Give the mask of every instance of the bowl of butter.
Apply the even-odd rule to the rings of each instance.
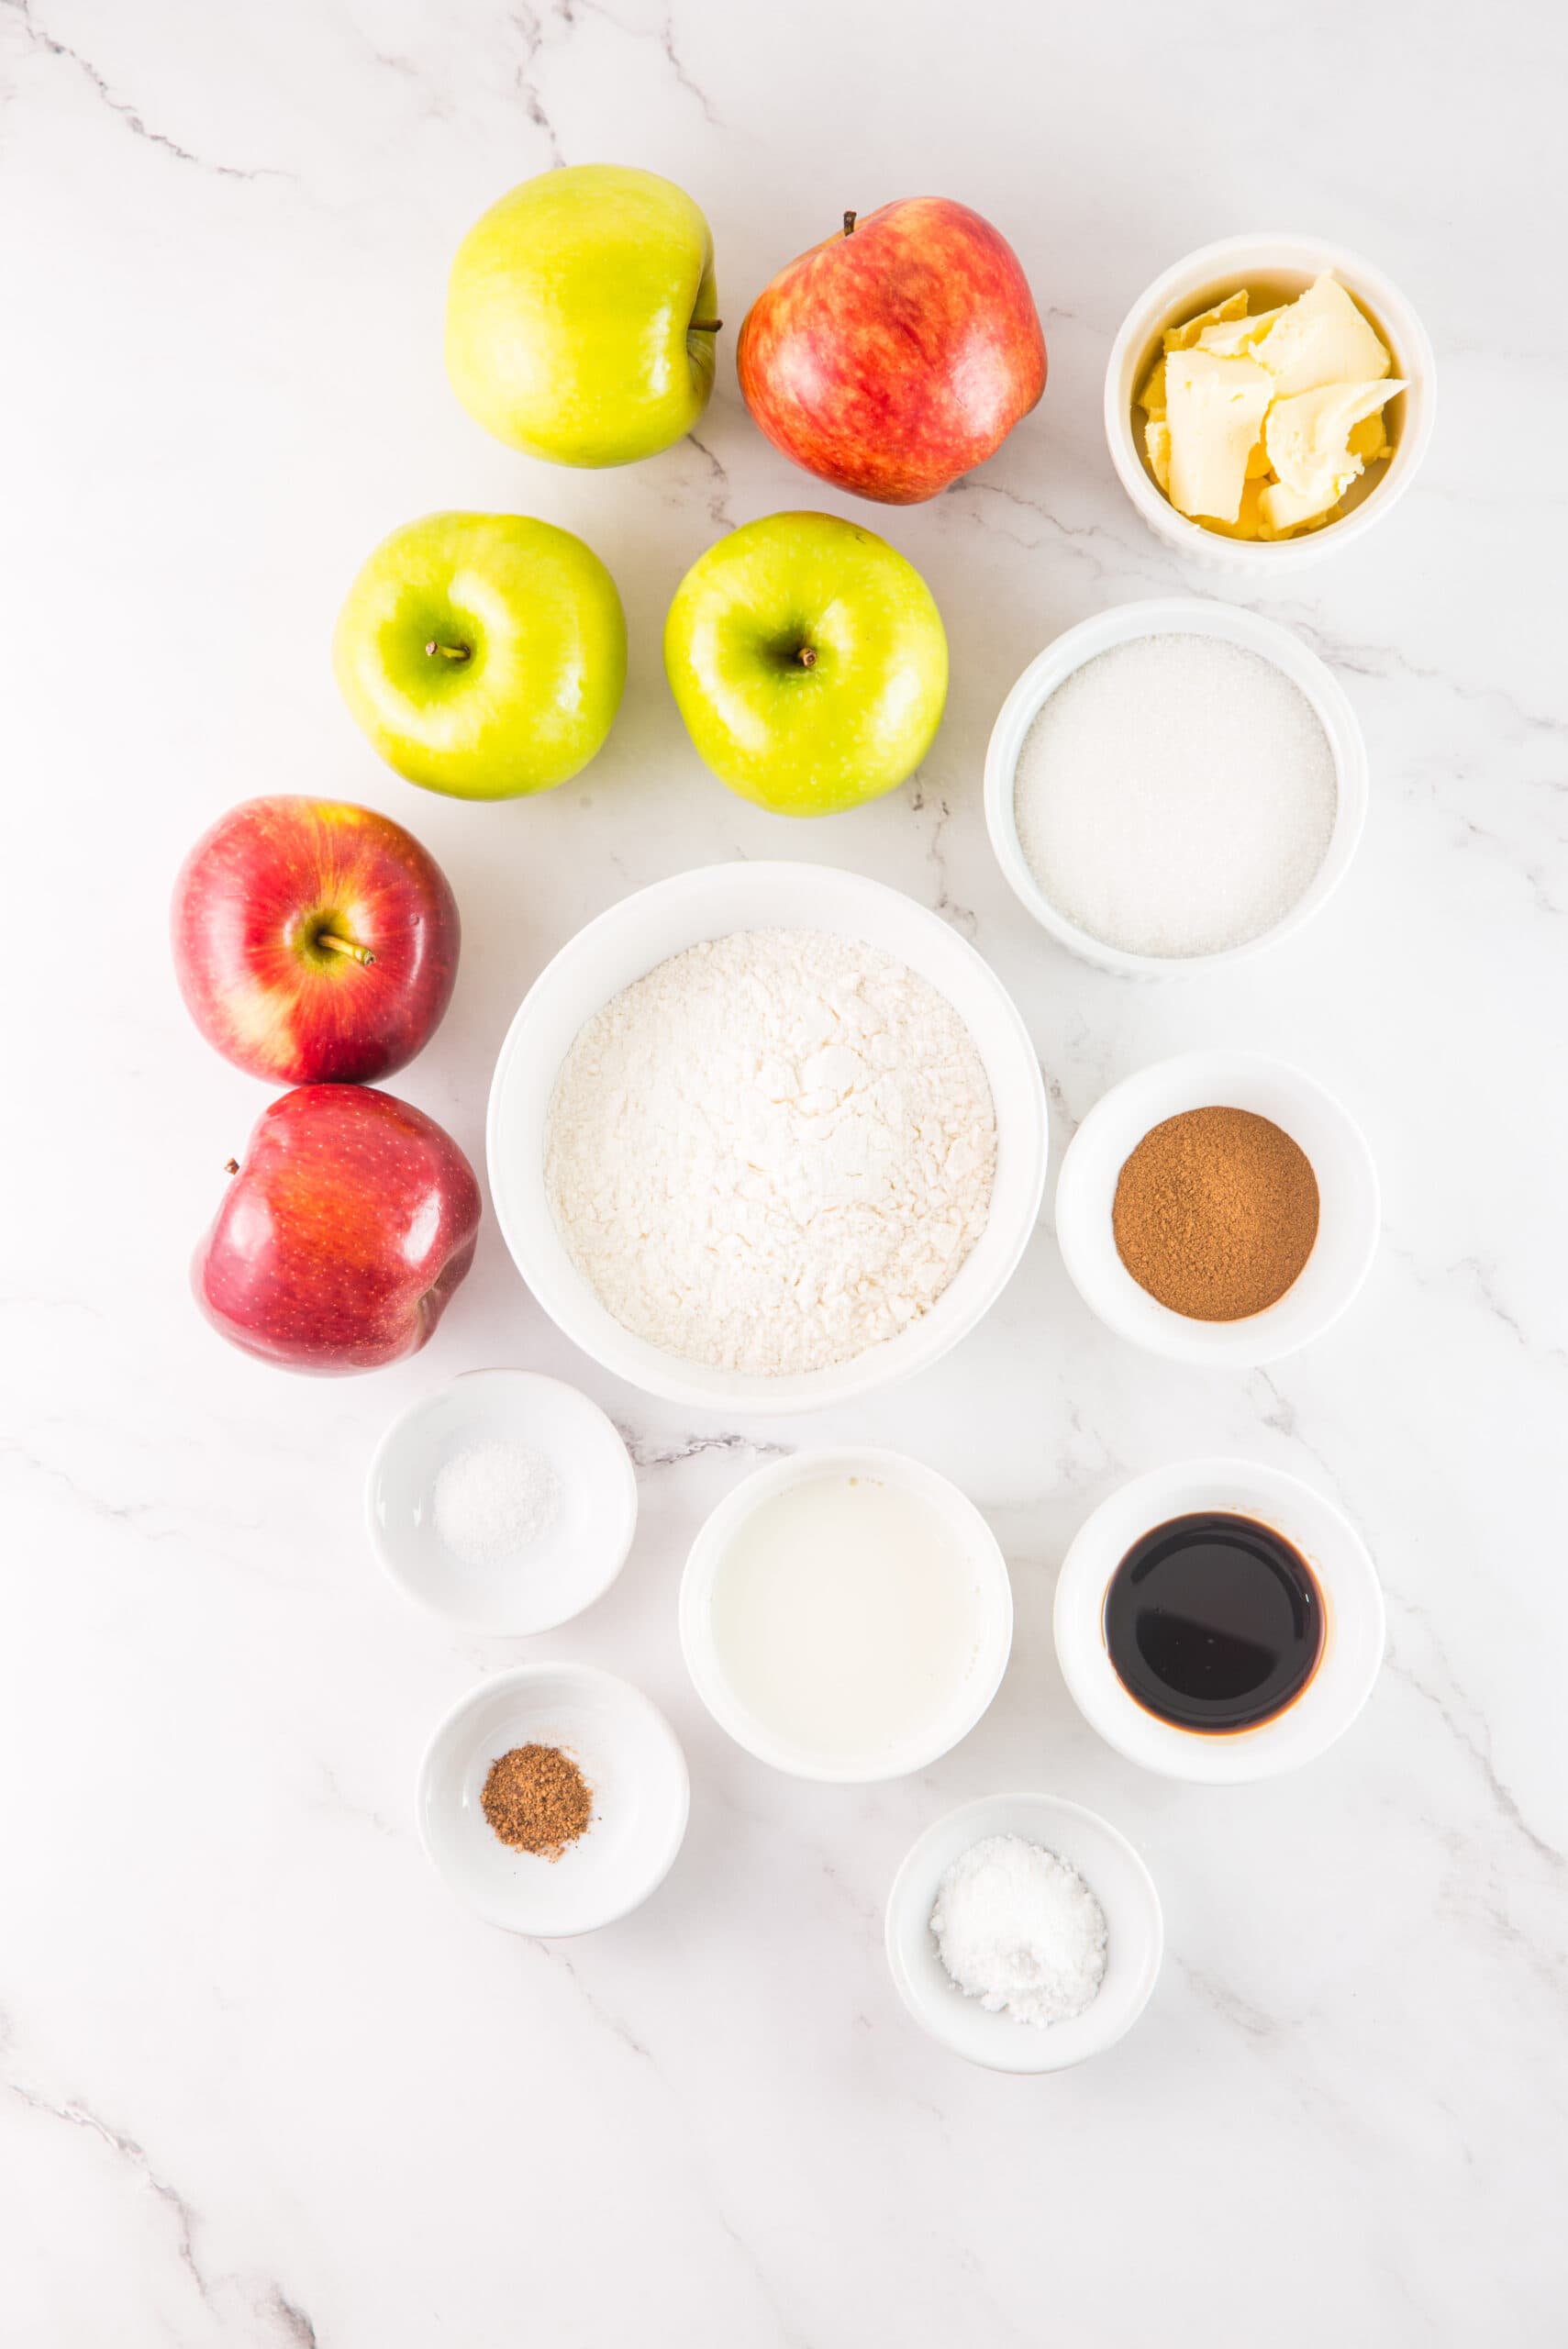
[[[1117,337],[1106,370],[1105,406],[1107,438],[1115,467],[1133,503],[1157,536],[1205,564],[1257,572],[1298,566],[1346,543],[1389,512],[1416,473],[1430,434],[1436,400],[1431,345],[1413,308],[1382,274],[1362,258],[1310,239],[1257,235],[1211,244],[1165,272],[1134,305]]]

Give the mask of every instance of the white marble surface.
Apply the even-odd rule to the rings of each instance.
[[[1562,1657],[1564,931],[1560,472],[1533,437],[1562,379],[1561,225],[1543,209],[1561,135],[1562,25],[1526,0],[1489,7],[1484,54],[1461,11],[1177,9],[733,0],[6,0],[0,7],[0,228],[6,326],[4,612],[10,979],[0,1702],[0,2333],[9,2349],[318,2349],[860,2348],[862,2343],[1558,2343],[1565,2337]],[[453,877],[468,933],[453,1013],[400,1085],[478,1153],[487,1068],[520,992],[574,926],[632,886],[702,860],[781,853],[853,864],[942,907],[1017,990],[1051,1078],[1058,1148],[1110,1078],[1184,1044],[1260,1043],[1318,1072],[1366,1122],[1386,1184],[1386,1245],[1352,1318],[1271,1375],[1199,1377],[1141,1357],[1098,1330],[1065,1285],[1048,1226],[983,1330],[918,1385],[821,1424],[695,1427],[604,1379],[540,1321],[489,1228],[475,1274],[423,1357],[370,1380],[296,1382],[226,1351],[187,1301],[183,1262],[264,1091],[204,1049],[176,1001],[161,929],[168,881],[191,836],[232,800],[278,786],[359,796],[413,824]],[[715,224],[726,317],[847,206],[950,192],[995,218],[1025,257],[1051,345],[1046,401],[978,478],[884,526],[930,577],[953,641],[951,714],[918,785],[852,817],[795,829],[729,798],[689,751],[659,672],[662,611],[684,565],[729,521],[826,497],[773,456],[740,407],[729,353],[701,438],[633,471],[582,477],[509,455],[463,417],[441,374],[443,273],[470,217],[532,170],[601,156],[646,162],[689,186]],[[1164,589],[1227,590],[1166,556],[1125,505],[1100,439],[1099,377],[1120,314],[1155,270],[1210,237],[1257,225],[1313,228],[1373,254],[1423,310],[1440,351],[1442,414],[1424,477],[1387,528],[1266,606],[1339,665],[1370,738],[1374,805],[1357,868],[1323,920],[1242,977],[1127,987],[1055,953],[1004,891],[979,820],[980,759],[1006,685],[1051,632],[1110,603]],[[929,1776],[868,1794],[786,1784],[727,1745],[684,1684],[672,1601],[699,1517],[761,1452],[845,1436],[901,1443],[962,1480],[1005,1539],[1019,1599],[1016,1658],[992,1715]],[[1297,1779],[1224,1795],[1155,1783],[1100,1746],[1067,1704],[1048,1639],[1055,1566],[1085,1510],[1132,1469],[1234,1447],[1319,1481],[1365,1529],[1390,1599],[1388,1669],[1355,1732]],[[361,553],[399,519],[460,504],[521,507],[583,530],[618,576],[632,626],[631,685],[610,747],[578,787],[493,812],[417,795],[375,762],[335,698],[329,622]],[[1145,1852],[1166,1900],[1169,1964],[1135,2035],[1080,2074],[1022,2083],[964,2068],[916,2033],[895,2002],[879,1944],[884,1890],[915,1831],[957,1799],[1024,1783],[1101,1807]],[[596,1939],[534,1945],[485,1930],[450,1903],[414,1840],[410,1787],[428,1727],[475,1675],[535,1647],[623,1670],[669,1709],[694,1766],[690,1841],[651,1905]],[[462,1367],[497,1361],[576,1377],[628,1427],[642,1477],[643,1526],[622,1582],[586,1619],[528,1649],[447,1637],[378,1577],[359,1530],[361,1471],[387,1416]]]

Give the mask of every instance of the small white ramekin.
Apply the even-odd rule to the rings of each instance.
[[[968,1734],[986,1711],[1000,1684],[1012,1649],[1013,1599],[1006,1560],[995,1535],[975,1505],[955,1486],[925,1464],[891,1451],[857,1448],[805,1451],[757,1469],[730,1492],[704,1523],[689,1554],[680,1590],[679,1630],[684,1661],[697,1693],[713,1718],[743,1750],[784,1774],[822,1783],[871,1784],[902,1776],[929,1766]],[[747,1709],[734,1691],[712,1631],[712,1598],[722,1561],[740,1527],[755,1510],[792,1486],[836,1474],[862,1475],[899,1486],[945,1524],[974,1576],[978,1626],[975,1648],[946,1709],[901,1746],[851,1756],[829,1756],[783,1736]]]
[[[1037,2075],[1068,2068],[1119,2042],[1141,2014],[1158,1980],[1163,1948],[1162,1915],[1154,1880],[1132,1845],[1107,1821],[1080,1806],[1051,1796],[1026,1792],[981,1798],[944,1816],[924,1832],[906,1856],[890,1892],[885,1920],[885,1948],[895,1984],[912,2018],[938,2042],[973,2063],[1002,2072]],[[1083,2015],[1042,2028],[987,2009],[960,1990],[946,1972],[929,1921],[944,1873],[974,1843],[997,1835],[1016,1835],[1051,1850],[1077,1871],[1102,1905],[1107,1926],[1106,1971],[1097,1996]]]
[[[1233,963],[1296,932],[1329,898],[1350,868],[1364,826],[1369,796],[1366,747],[1354,710],[1331,670],[1288,629],[1243,608],[1211,599],[1174,597],[1142,600],[1113,607],[1065,631],[1037,656],[1014,685],[993,727],[986,755],[983,793],[988,833],[1003,874],[1024,907],[1051,935],[1080,958],[1121,975],[1146,977],[1190,974]],[[1018,763],[1027,734],[1046,700],[1075,672],[1109,649],[1139,639],[1164,634],[1195,634],[1218,639],[1266,658],[1305,695],[1324,729],[1335,764],[1337,800],[1333,828],[1322,863],[1305,892],[1273,928],[1240,945],[1194,956],[1144,956],[1108,944],[1080,929],[1051,902],[1029,864],[1018,836],[1015,798]]]
[[[559,1627],[595,1602],[616,1579],[630,1549],[638,1515],[637,1478],[623,1439],[603,1410],[581,1391],[561,1380],[516,1369],[473,1370],[413,1404],[387,1429],[372,1460],[365,1492],[366,1522],[373,1550],[394,1581],[417,1603],[492,1636],[522,1637]],[[523,1555],[473,1565],[448,1550],[436,1531],[433,1502],[436,1479],[444,1464],[471,1443],[511,1441],[537,1449],[551,1463],[560,1485],[555,1519]]]
[[[486,1921],[504,1930],[542,1938],[573,1936],[617,1920],[647,1899],[669,1872],[684,1841],[689,1810],[689,1781],[684,1753],[663,1714],[638,1688],[599,1667],[562,1660],[513,1668],[481,1682],[451,1709],[434,1734],[421,1765],[417,1796],[417,1822],[426,1852],[450,1890]],[[555,1862],[509,1847],[495,1835],[483,1812],[483,1789],[495,1759],[528,1742],[559,1747],[577,1762],[593,1795],[592,1825]]]
[[[1410,304],[1381,272],[1358,255],[1318,239],[1261,232],[1215,242],[1179,261],[1152,283],[1129,310],[1111,349],[1105,385],[1105,426],[1112,462],[1133,505],[1155,535],[1198,563],[1248,574],[1261,584],[1308,565],[1348,545],[1385,517],[1408,487],[1425,454],[1436,413],[1435,363],[1429,336]],[[1273,541],[1230,540],[1182,515],[1157,486],[1145,462],[1134,412],[1136,395],[1159,354],[1163,332],[1245,285],[1279,286],[1293,299],[1324,271],[1331,271],[1366,313],[1391,353],[1394,374],[1408,384],[1386,411],[1395,452],[1353,485],[1346,510],[1333,522],[1296,538]]]
[[[1202,1367],[1234,1370],[1258,1366],[1289,1354],[1318,1337],[1347,1309],[1367,1277],[1375,1252],[1381,1220],[1380,1189],[1372,1153],[1359,1128],[1337,1100],[1302,1073],[1264,1054],[1215,1050],[1179,1054],[1128,1077],[1106,1093],[1084,1119],[1063,1157],[1055,1202],[1055,1230],[1062,1261],[1080,1296],[1106,1328],[1154,1354]],[[1285,1295],[1266,1310],[1228,1323],[1195,1320],[1160,1303],[1133,1278],[1118,1253],[1111,1218],[1118,1180],[1127,1160],[1151,1128],[1172,1117],[1207,1107],[1235,1108],[1269,1119],[1295,1140],[1312,1163],[1319,1191],[1319,1227],[1309,1260]]]
[[[1280,1775],[1315,1758],[1342,1735],[1367,1702],[1380,1670],[1385,1640],[1385,1608],[1375,1571],[1361,1537],[1337,1508],[1315,1489],[1282,1472],[1253,1462],[1221,1458],[1182,1463],[1151,1472],[1120,1487],[1089,1517],[1072,1543],[1058,1579],[1053,1619],[1056,1652],[1069,1691],[1091,1727],[1125,1757],[1164,1776],[1206,1784],[1237,1784]],[[1124,1685],[1110,1661],[1104,1628],[1106,1591],[1121,1561],[1142,1535],[1180,1516],[1209,1510],[1244,1516],[1273,1528],[1306,1559],[1322,1595],[1326,1620],[1324,1653],[1305,1688],[1281,1714],[1246,1730],[1224,1733],[1193,1731],[1161,1720],[1141,1706]]]

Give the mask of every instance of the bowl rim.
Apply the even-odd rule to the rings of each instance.
[[[615,1585],[635,1542],[639,1513],[639,1494],[635,1466],[621,1434],[602,1407],[574,1383],[551,1374],[503,1365],[479,1365],[456,1374],[443,1385],[409,1402],[384,1428],[372,1453],[362,1485],[361,1504],[369,1541],[379,1564],[396,1588],[427,1612],[486,1636],[500,1638],[531,1637],[562,1627],[593,1606]],[[604,1458],[588,1464],[590,1472],[614,1478],[621,1489],[616,1542],[606,1543],[602,1563],[569,1610],[520,1624],[444,1602],[431,1588],[410,1579],[386,1536],[376,1511],[376,1497],[384,1471],[395,1453],[424,1419],[430,1417],[471,1380],[481,1386],[553,1389],[573,1398],[573,1408],[580,1409]],[[612,1465],[609,1443],[600,1443],[601,1424],[624,1464],[624,1471]]]
[[[804,1449],[756,1466],[726,1494],[704,1520],[689,1549],[678,1591],[677,1620],[682,1653],[692,1685],[712,1719],[740,1748],[784,1776],[812,1783],[851,1786],[888,1783],[927,1768],[972,1733],[995,1698],[1010,1659],[1014,1623],[1014,1598],[1005,1552],[982,1510],[956,1483],[925,1463],[890,1448],[848,1443]],[[712,1642],[708,1613],[714,1585],[725,1552],[741,1525],[764,1503],[795,1485],[852,1469],[875,1474],[947,1511],[949,1522],[962,1530],[965,1552],[976,1570],[980,1605],[979,1657],[965,1702],[952,1707],[923,1742],[911,1741],[887,1763],[833,1763],[767,1730],[734,1698]]]
[[[1038,1789],[1016,1789],[972,1798],[930,1821],[907,1850],[893,1879],[885,1903],[884,1943],[895,1986],[908,2014],[940,2045],[984,2069],[1033,2077],[1067,2069],[1118,2043],[1142,2016],[1159,1979],[1164,1951],[1163,1913],[1157,1885],[1142,1855],[1121,1830],[1086,1805]],[[929,1930],[929,1910],[922,1920],[913,1899],[917,1882],[929,1868],[931,1852],[1000,1809],[1037,1822],[1066,1815],[1117,1852],[1137,1890],[1137,1909],[1143,1926],[1138,1969],[1111,2030],[1090,2028],[1096,2006],[1072,2021],[1037,2030],[995,2015],[996,2056],[980,2054],[955,2032],[942,2028],[942,2012],[924,1996],[909,1961],[909,1936]],[[954,2000],[953,2014],[978,2012],[973,2000]],[[1026,1828],[992,1828],[989,1831],[1027,1833]],[[1020,2060],[1006,2061],[1004,2050]]]
[[[1351,868],[1364,829],[1371,795],[1365,740],[1353,705],[1334,671],[1299,636],[1275,620],[1218,598],[1171,596],[1121,603],[1069,628],[1050,641],[1023,670],[1002,704],[987,740],[983,784],[984,816],[993,852],[1014,894],[1042,929],[1079,959],[1129,978],[1184,977],[1228,966],[1270,948],[1299,930],[1336,892]],[[1307,699],[1324,731],[1335,766],[1336,807],[1329,839],[1318,870],[1300,896],[1271,928],[1239,944],[1192,956],[1148,955],[1114,946],[1080,929],[1053,905],[1029,866],[1018,837],[1016,808],[1017,765],[1029,729],[1049,698],[1090,662],[1119,645],[1165,634],[1208,635],[1267,659]]]
[[[1412,304],[1375,263],[1330,239],[1284,232],[1257,231],[1214,240],[1172,263],[1145,287],[1127,312],[1111,347],[1105,377],[1103,415],[1112,464],[1135,509],[1157,536],[1207,565],[1262,577],[1317,562],[1375,525],[1405,494],[1427,452],[1436,415],[1436,363],[1429,337]],[[1131,418],[1131,386],[1124,381],[1129,362],[1173,312],[1215,279],[1230,273],[1267,273],[1271,267],[1293,273],[1331,270],[1353,295],[1360,294],[1394,346],[1390,352],[1407,384],[1405,418],[1384,480],[1353,508],[1319,530],[1276,542],[1229,540],[1181,514],[1157,488],[1138,452]]]
[[[1074,1289],[1096,1319],[1115,1335],[1164,1359],[1211,1369],[1253,1369],[1287,1357],[1323,1336],[1350,1309],[1370,1274],[1381,1236],[1381,1188],[1374,1158],[1362,1129],[1335,1095],[1292,1063],[1258,1051],[1210,1047],[1168,1056],[1130,1073],[1107,1088],[1082,1120],[1062,1155],[1052,1213],[1057,1249]],[[1306,1099],[1333,1128],[1353,1171],[1359,1234],[1343,1279],[1314,1316],[1303,1316],[1295,1283],[1274,1305],[1240,1320],[1219,1323],[1195,1321],[1162,1305],[1140,1287],[1118,1259],[1105,1259],[1106,1278],[1100,1277],[1101,1260],[1081,1239],[1090,1221],[1110,1217],[1115,1178],[1101,1197],[1090,1187],[1094,1143],[1145,1094],[1162,1094],[1173,1085],[1195,1097],[1186,1107],[1216,1106],[1207,1095],[1262,1079],[1299,1100]],[[1161,1107],[1142,1128],[1143,1132],[1183,1109]],[[1314,1173],[1321,1183],[1322,1166],[1314,1160]]]
[[[536,1940],[571,1939],[617,1922],[642,1905],[667,1877],[684,1844],[690,1816],[690,1773],[684,1748],[664,1712],[635,1684],[600,1665],[568,1658],[526,1662],[486,1675],[471,1685],[440,1718],[424,1747],[416,1780],[415,1804],[416,1824],[422,1850],[448,1891],[487,1924]],[[432,1832],[431,1778],[442,1750],[482,1703],[502,1690],[520,1692],[551,1680],[594,1688],[601,1698],[639,1716],[673,1766],[673,1783],[679,1792],[675,1816],[660,1848],[656,1870],[638,1874],[633,1889],[615,1906],[578,1922],[540,1932],[521,1923],[478,1897],[450,1871]]]
[[[513,1263],[536,1302],[556,1327],[595,1363],[644,1394],[682,1406],[743,1416],[783,1417],[828,1408],[891,1388],[940,1361],[980,1323],[1011,1281],[1040,1221],[1049,1168],[1049,1121],[1044,1074],[1024,1018],[995,968],[951,924],[903,891],[845,868],[795,860],[753,859],[694,866],[626,895],[577,930],[540,970],[513,1016],[496,1058],[486,1109],[486,1167],[495,1217]],[[519,1231],[503,1162],[502,1106],[531,1029],[564,990],[582,990],[582,975],[601,946],[648,913],[717,896],[764,898],[779,877],[827,898],[895,905],[897,916],[940,943],[939,952],[961,964],[986,1006],[985,1034],[955,1005],[990,1079],[993,1056],[1007,1060],[1014,1074],[1002,1096],[990,1081],[998,1141],[1006,1119],[1009,1147],[1020,1167],[1015,1229],[1004,1235],[983,1281],[966,1279],[994,1228],[995,1194],[982,1239],[929,1311],[896,1335],[824,1370],[769,1375],[728,1372],[665,1354],[614,1322],[573,1265],[568,1279],[539,1264],[528,1237]],[[689,944],[753,928],[781,927],[755,904],[723,907],[712,926],[695,927]],[[584,1001],[574,1033],[617,992],[594,990]],[[580,1301],[596,1308],[589,1326],[575,1309]],[[666,957],[655,952],[642,967],[644,973]],[[840,916],[840,936],[854,934]]]
[[[1336,1501],[1305,1479],[1260,1461],[1219,1454],[1171,1462],[1122,1481],[1087,1515],[1070,1543],[1059,1574],[1052,1611],[1052,1641],[1065,1684],[1083,1718],[1115,1752],[1160,1776],[1200,1785],[1240,1785],[1281,1776],[1319,1757],[1348,1731],[1365,1708],[1381,1673],[1386,1639],[1386,1609],[1373,1561],[1362,1536]],[[1168,1518],[1207,1507],[1237,1514],[1273,1510],[1296,1524],[1318,1522],[1318,1541],[1279,1525],[1282,1537],[1305,1550],[1322,1593],[1328,1620],[1324,1653],[1307,1685],[1284,1711],[1247,1730],[1220,1733],[1189,1730],[1163,1721],[1139,1704],[1111,1666],[1103,1632],[1104,1596],[1111,1576],[1133,1542]],[[1244,1501],[1190,1497],[1195,1488],[1244,1493]],[[1314,1689],[1319,1694],[1310,1717],[1299,1710]]]

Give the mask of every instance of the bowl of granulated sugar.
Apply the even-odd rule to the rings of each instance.
[[[1120,974],[1148,976],[1207,969],[1289,937],[1325,903],[1349,868],[1364,822],[1369,787],[1363,738],[1346,694],[1326,665],[1289,631],[1252,613],[1218,603],[1173,597],[1124,605],[1066,631],[1025,670],[998,715],[987,753],[984,791],[988,831],[1005,875],[1024,906],[1053,938],[1084,959]]]

